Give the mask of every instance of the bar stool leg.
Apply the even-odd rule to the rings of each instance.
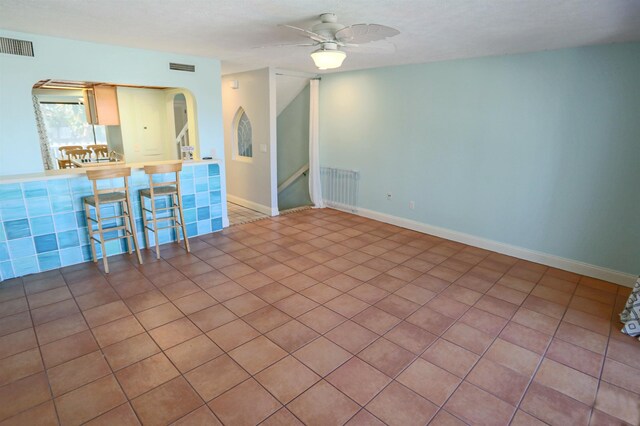
[[[131,230],[129,227],[129,222],[127,222],[127,218],[128,214],[124,200],[117,203],[120,204],[120,210],[123,216],[122,221],[122,226],[124,226],[124,236],[126,237],[128,232],[130,236]],[[127,253],[133,253],[131,238],[123,238],[127,245]]]
[[[98,226],[98,233],[100,236],[100,241],[102,253],[103,264],[105,269],[105,273],[109,273],[108,265],[106,248],[104,242],[104,236],[100,211],[100,206],[96,203],[95,209],[96,213],[96,218]]]
[[[131,201],[130,196],[127,190],[126,197],[126,208],[127,214],[126,218],[128,219],[131,236],[138,260],[140,265],[143,263],[141,255],[137,238],[137,234],[135,224],[135,222],[130,213],[131,211]]]
[[[160,257],[159,241],[158,232],[158,226],[156,217],[155,198],[153,195],[150,197],[151,203],[152,219],[154,236],[155,240],[155,244],[156,256],[159,261]]]
[[[84,202],[84,206],[86,219],[88,229],[90,246],[92,255],[92,259],[94,263],[97,263],[97,256],[94,244],[95,244],[95,240],[93,238],[93,225],[90,219],[90,208],[88,204]]]
[[[173,229],[176,242],[179,246],[180,240],[180,230],[178,229],[179,223],[180,225],[179,221],[177,209],[178,209],[178,205],[175,198],[176,194],[171,194],[170,198],[171,202],[171,214],[173,218],[173,224],[174,228]]]
[[[139,196],[140,200],[142,217],[143,221],[143,231],[145,246],[146,249],[150,248],[149,245],[148,231],[147,226],[148,226],[147,217],[147,213],[145,210],[145,198],[141,193]]]
[[[179,191],[176,196],[178,208],[180,216],[180,223],[183,234],[186,250],[189,254],[190,252],[190,248],[185,224],[181,197]]]
[[[131,236],[130,222],[128,220],[129,214],[127,206],[125,200],[120,202],[121,211],[123,218],[123,226],[125,227],[124,232],[126,238],[128,232]],[[124,239],[127,245],[127,251],[130,256],[133,251],[132,246],[132,242],[131,237]]]

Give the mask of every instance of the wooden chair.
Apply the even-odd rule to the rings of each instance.
[[[60,146],[58,149],[63,156],[64,157],[68,157],[69,153],[72,151],[80,149],[84,149],[82,148],[84,147],[76,145],[72,145],[70,146]]]
[[[83,146],[72,145],[70,146],[62,146],[58,147],[58,149],[62,157],[62,158],[57,159],[59,169],[74,168],[75,166],[70,160],[69,153],[76,150],[83,149]]]
[[[73,163],[68,159],[57,159],[59,169],[72,168],[74,167]]]
[[[90,147],[94,154],[95,154],[96,158],[104,158],[108,157],[108,146],[106,145],[92,145]]]
[[[159,260],[160,258],[158,231],[164,229],[174,229],[176,241],[180,243],[180,230],[182,230],[186,252],[190,252],[188,238],[184,221],[184,215],[182,207],[182,200],[180,186],[180,172],[182,168],[182,162],[174,162],[176,163],[148,166],[144,166],[144,171],[149,177],[149,188],[140,190],[140,198],[144,228],[144,235],[146,247],[149,248],[148,230],[154,232],[156,256]],[[175,177],[173,181],[154,182],[153,174],[173,173]],[[169,206],[157,209],[155,197],[159,196],[169,196],[171,201]],[[170,211],[170,216],[159,218],[157,216],[160,211]],[[159,228],[157,223],[163,221],[171,221],[173,224]],[[146,208],[145,198],[149,198],[151,209]],[[151,219],[147,219],[147,213],[151,213]]]
[[[80,148],[82,149],[77,149],[68,151],[69,160],[70,159],[75,159],[77,160],[88,159],[91,157],[92,151],[88,149],[84,149]]]
[[[100,243],[105,273],[109,273],[105,243],[112,240],[126,239],[128,254],[132,253],[132,245],[136,252],[139,263],[143,264],[139,248],[135,226],[135,221],[131,215],[131,204],[129,190],[128,178],[131,174],[131,170],[128,166],[119,168],[97,169],[88,169],[86,173],[88,179],[92,181],[94,195],[83,198],[93,261],[98,262],[94,243]],[[108,204],[120,204],[122,214],[106,217],[101,217],[100,206]],[[123,186],[98,189],[98,180],[115,179],[120,177],[123,181]],[[103,221],[116,219],[116,226],[104,227]],[[115,231],[117,235],[112,238],[105,238],[105,233]],[[90,216],[91,206],[95,209],[95,219]],[[117,219],[122,219],[122,225],[118,226]],[[118,234],[120,230],[124,231],[122,236]],[[97,223],[97,230],[92,227]],[[95,237],[97,233],[99,238]]]

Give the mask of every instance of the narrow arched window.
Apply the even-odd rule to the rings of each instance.
[[[252,158],[252,129],[250,121],[245,111],[240,107],[236,115],[236,126],[235,130],[237,149],[237,156],[243,157]]]

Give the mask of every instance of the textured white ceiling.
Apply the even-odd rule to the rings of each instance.
[[[312,48],[290,47],[254,48],[273,44],[304,42],[304,38],[276,26],[281,23],[310,27],[321,12],[337,13],[339,22],[347,25],[357,23],[379,23],[397,28],[402,33],[391,40],[397,48],[394,54],[368,49],[358,52],[350,52],[341,70],[346,70],[543,50],[594,44],[640,40],[640,0],[332,0],[4,0],[0,0],[0,28],[82,40],[219,58],[223,61],[223,72],[227,73],[269,66],[308,72],[316,72],[309,55]]]

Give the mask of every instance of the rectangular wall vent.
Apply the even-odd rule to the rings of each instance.
[[[23,40],[13,39],[4,37],[0,37],[0,53],[34,57],[33,47],[33,43],[29,41]]]
[[[195,65],[182,64],[176,63],[170,63],[168,67],[172,70],[184,71],[191,72],[195,72]]]

